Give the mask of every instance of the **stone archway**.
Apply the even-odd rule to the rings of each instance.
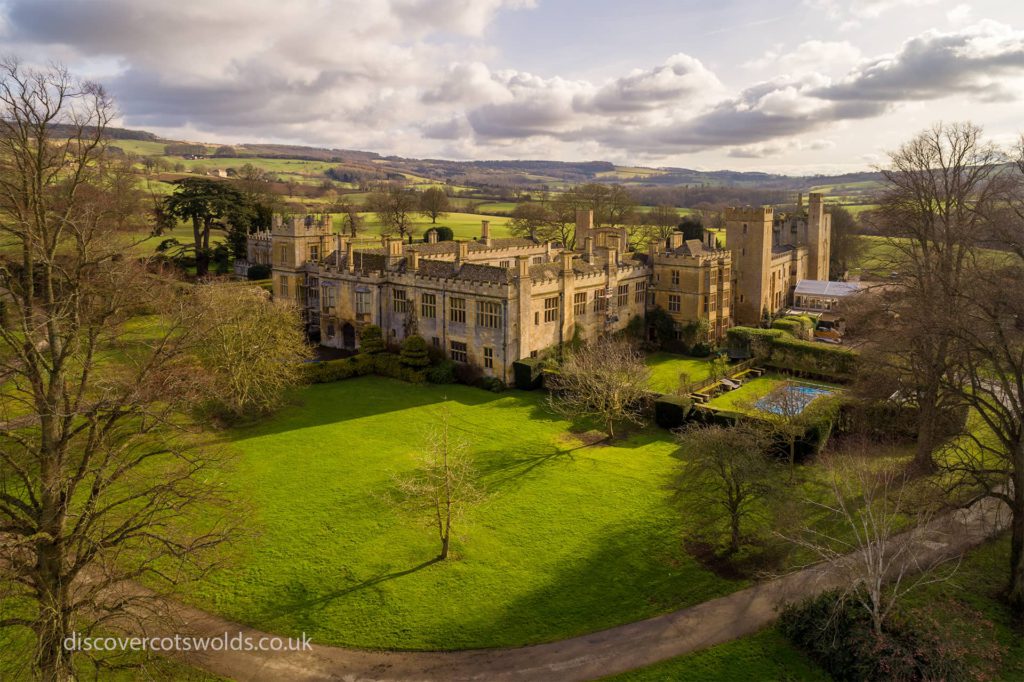
[[[345,323],[342,327],[341,331],[342,337],[342,347],[346,349],[353,350],[355,349],[355,329],[351,323]]]

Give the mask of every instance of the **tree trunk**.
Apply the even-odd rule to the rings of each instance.
[[[730,553],[734,554],[739,551],[740,543],[740,519],[738,514],[733,514],[731,520],[731,536]]]
[[[1010,577],[1007,595],[1007,600],[1016,619],[1020,622],[1024,622],[1024,488],[1020,481],[1024,476],[1019,475],[1012,477],[1014,487],[1013,493],[1014,507],[1012,511],[1011,535]]]
[[[446,535],[442,538],[441,551],[439,555],[438,559],[443,561],[447,558],[449,550],[449,545],[450,537]]]
[[[614,426],[614,420],[610,418],[606,420],[606,429],[608,436],[609,441],[615,437]]]
[[[196,275],[198,279],[204,277],[208,274],[209,264],[209,248],[208,250],[210,228],[209,222],[205,222],[200,230],[197,220],[195,230],[197,231],[196,266]]]
[[[935,445],[937,430],[937,419],[938,415],[937,398],[934,391],[929,390],[924,395],[919,404],[919,415],[916,446],[914,458],[911,465],[915,473],[924,474],[932,473],[937,469],[932,455]]]
[[[61,549],[53,541],[45,541],[37,546],[38,588],[41,599],[40,613],[36,622],[36,664],[41,679],[45,682],[65,682],[75,679],[72,662],[72,653],[64,648],[64,641],[73,634],[68,620],[69,596],[62,577]]]

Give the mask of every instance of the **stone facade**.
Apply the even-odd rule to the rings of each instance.
[[[667,311],[680,330],[700,320],[708,320],[707,340],[720,340],[742,311],[759,316],[761,308],[781,309],[787,302],[792,283],[808,276],[811,248],[785,243],[773,231],[776,222],[771,208],[727,211],[727,250],[696,240],[683,241],[681,233],[649,245],[645,254],[629,250],[626,231],[621,228],[594,228],[590,210],[577,213],[577,251],[566,250],[561,244],[525,238],[493,239],[488,221],[482,221],[481,234],[473,240],[406,244],[398,239],[383,239],[379,248],[356,248],[347,237],[333,234],[330,217],[276,218],[271,232],[249,236],[247,264],[272,264],[274,299],[294,303],[302,310],[309,330],[324,346],[357,350],[362,330],[369,324],[380,326],[389,342],[398,343],[410,334],[419,334],[454,360],[476,364],[487,374],[509,381],[513,362],[575,338],[590,340],[622,329],[656,305]],[[827,234],[828,221],[818,220],[814,229]],[[823,248],[827,275],[827,240],[817,248]],[[814,233],[808,224],[803,233]]]
[[[800,200],[796,213],[775,215],[772,207],[727,208],[725,213],[726,225],[726,246],[732,252],[733,273],[732,292],[734,297],[733,316],[737,324],[757,324],[767,315],[774,315],[789,305],[796,282],[806,279],[828,280],[831,230],[831,216],[825,212],[822,195],[812,192],[806,212]]]

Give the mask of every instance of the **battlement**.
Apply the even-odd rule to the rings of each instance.
[[[753,222],[762,221],[771,221],[774,217],[774,208],[769,206],[755,207],[745,206],[747,207],[727,207],[725,210],[725,221],[749,221]]]
[[[291,216],[286,220],[278,215],[273,216],[272,231],[273,235],[300,237],[328,235],[332,234],[332,218],[329,213],[317,216],[308,214],[303,216]]]

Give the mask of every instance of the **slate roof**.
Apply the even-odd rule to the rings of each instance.
[[[858,292],[862,287],[861,283],[857,282],[845,282],[814,280],[801,280],[797,282],[794,293],[797,295],[802,295],[819,296],[841,298]]]

